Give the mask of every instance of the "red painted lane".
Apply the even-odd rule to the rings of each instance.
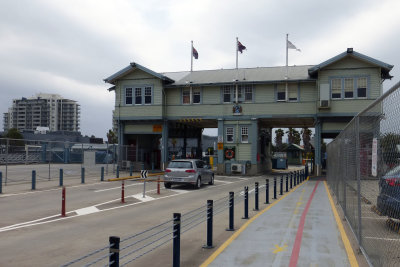
[[[306,216],[307,214],[313,198],[314,196],[319,183],[319,181],[317,181],[312,193],[310,197],[302,214],[298,228],[294,245],[292,251],[289,267],[296,267],[298,261],[301,244],[302,238],[305,222]]]

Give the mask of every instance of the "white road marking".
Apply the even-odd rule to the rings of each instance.
[[[182,194],[190,192],[188,190],[174,189],[170,189],[169,191],[175,192],[179,194]]]
[[[112,190],[119,189],[120,191],[121,187],[122,186],[117,186],[119,187],[115,187],[104,189],[94,191],[95,193],[107,191]],[[144,185],[140,183],[139,185],[139,183],[137,184],[126,185],[124,186],[125,188],[129,187],[142,185]]]
[[[155,198],[148,196],[143,197],[143,194],[141,193],[139,194],[132,195],[132,197],[139,200],[143,202],[146,202],[154,200]]]
[[[101,211],[100,210],[94,206],[89,206],[91,207],[88,207],[76,210],[74,211],[78,214],[76,215],[86,215],[94,213]]]
[[[216,182],[220,182],[228,184],[232,183],[234,183],[230,181],[218,180],[213,180]]]

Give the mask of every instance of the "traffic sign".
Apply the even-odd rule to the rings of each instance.
[[[148,171],[146,170],[141,170],[141,178],[145,179],[146,178],[148,177]]]

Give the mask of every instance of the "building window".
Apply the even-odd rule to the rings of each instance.
[[[135,104],[142,104],[142,88],[135,88]]]
[[[201,89],[199,88],[186,88],[182,90],[182,104],[200,104],[201,102]]]
[[[232,127],[227,127],[226,130],[226,142],[229,143],[233,143],[234,137],[234,128]]]
[[[298,99],[298,89],[296,84],[289,84],[288,87],[288,100],[291,101],[297,101]]]
[[[277,92],[277,101],[284,101],[286,100],[286,96],[285,85],[278,85]]]
[[[331,95],[332,99],[339,99],[341,98],[342,84],[342,80],[340,79],[332,79],[331,82],[331,88],[332,90]]]
[[[128,105],[132,104],[132,88],[126,88],[125,91],[125,104]]]
[[[246,103],[248,100],[249,102],[253,101],[253,90],[252,86],[248,85],[246,85],[245,88],[245,99]]]
[[[145,102],[143,103],[147,104],[151,104],[152,102],[152,88],[150,87],[145,87]]]
[[[229,86],[224,86],[223,89],[223,101],[224,103],[228,103],[231,102],[231,87]]]
[[[248,143],[248,127],[242,127],[241,130],[241,142],[244,143]]]
[[[190,104],[190,90],[188,89],[184,89],[182,92],[182,103],[185,104]]]
[[[357,83],[357,97],[360,98],[366,98],[367,96],[367,78],[365,77],[359,77]]]
[[[193,89],[193,103],[196,104],[200,104],[201,100],[201,94],[200,89]]]
[[[353,98],[354,96],[354,82],[353,78],[345,78],[344,81],[344,98]]]

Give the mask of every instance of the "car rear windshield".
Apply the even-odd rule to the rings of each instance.
[[[400,175],[400,165],[399,165],[395,167],[385,174],[385,176],[389,176]]]
[[[192,169],[192,162],[186,161],[173,161],[169,163],[168,167],[171,168],[177,168]]]

